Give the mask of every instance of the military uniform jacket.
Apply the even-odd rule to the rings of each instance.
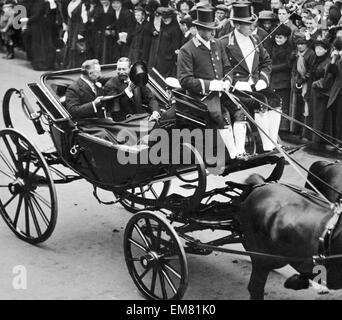
[[[188,91],[190,95],[196,98],[209,93],[209,82],[215,79],[220,80],[231,70],[231,65],[228,59],[225,50],[218,39],[211,40],[211,51],[203,44],[199,41],[197,37],[194,37],[184,45],[183,45],[178,54],[178,78],[182,87]],[[227,79],[232,82],[232,78],[230,75]]]
[[[249,69],[243,55],[242,51],[245,48],[240,48],[235,36],[234,31],[219,39],[224,47],[231,65],[234,67],[233,74],[234,84],[239,81],[247,82],[251,78],[255,85],[258,80],[264,80],[269,87],[270,83],[270,77],[272,69],[272,61],[266,49],[261,45],[257,47],[258,41],[255,37],[251,36],[250,37],[254,45],[254,58],[252,68],[252,70]]]

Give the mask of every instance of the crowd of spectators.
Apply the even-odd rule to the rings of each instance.
[[[129,57],[131,61],[144,60],[150,69],[155,67],[163,77],[177,76],[177,55],[180,47],[196,34],[196,28],[191,24],[196,17],[196,8],[203,6],[214,6],[218,27],[215,32],[217,38],[223,37],[233,30],[234,26],[229,19],[233,2],[246,2],[246,0],[202,0],[198,2],[190,0],[5,0],[0,0],[1,11],[0,24],[1,39],[0,46],[7,59],[15,59],[15,47],[25,51],[28,59],[35,70],[51,70],[80,67],[83,60],[97,58],[102,64],[113,63],[121,57]],[[253,34],[262,44],[272,58],[272,74],[270,87],[281,97],[283,112],[288,115],[338,139],[342,140],[342,46],[342,0],[329,1],[313,0],[250,0],[254,12],[258,17]],[[297,136],[304,141],[309,140],[313,141],[317,147],[328,148],[322,140],[294,122],[283,118],[280,130]],[[28,16],[20,19],[20,27],[15,27],[12,22],[16,14],[15,5],[24,5]]]

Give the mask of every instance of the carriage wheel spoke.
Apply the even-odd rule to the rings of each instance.
[[[163,259],[169,261],[175,260],[179,260],[179,257],[177,255],[174,255],[170,256],[164,256]]]
[[[28,203],[27,198],[28,197],[24,196],[25,210],[25,218],[26,234],[29,238],[30,236],[30,224],[29,220]]]
[[[32,176],[36,175],[39,170],[43,168],[40,166],[39,167],[38,166],[32,174],[31,173]]]
[[[37,201],[33,196],[32,198],[33,204],[34,204],[43,220],[47,227],[49,226],[49,221],[41,207]]]
[[[0,157],[1,157],[3,161],[13,174],[17,173],[16,172],[15,168],[10,164],[10,162],[2,152],[0,150]]]
[[[144,247],[140,244],[134,240],[130,238],[128,239],[130,243],[131,243],[146,253],[148,253],[148,252],[147,248]]]
[[[11,158],[13,162],[16,166],[19,171],[19,173],[22,169],[19,162],[16,158],[12,149],[6,137],[3,137],[3,139],[5,143]]]
[[[164,268],[162,266],[162,272],[169,285],[174,293],[175,294],[177,293],[177,289],[176,289],[174,284],[170,277],[169,276]]]
[[[153,269],[152,281],[151,284],[151,289],[150,289],[153,294],[154,294],[155,290],[156,281],[157,277],[157,269],[155,266]]]
[[[3,206],[3,208],[5,208],[15,199],[18,194],[16,194],[12,196]]]
[[[140,262],[140,258],[133,257],[129,259],[131,262]]]
[[[29,210],[30,210],[33,221],[38,235],[40,237],[42,234],[37,217],[31,201],[29,197],[27,200],[28,202]]]
[[[46,199],[36,192],[34,191],[30,191],[31,196],[33,196],[37,198],[38,199],[49,208],[51,209],[51,204]]]
[[[161,239],[161,235],[162,227],[159,223],[157,233],[156,250],[158,250],[156,251],[160,250]]]
[[[19,200],[18,205],[16,211],[15,217],[13,223],[13,224],[16,229],[17,225],[19,216],[23,200],[23,196],[22,194],[19,196]]]
[[[156,248],[155,244],[155,240],[152,229],[151,224],[149,219],[145,218],[146,228],[147,234],[151,240],[152,246],[154,248]]]
[[[0,172],[4,175],[11,179],[13,181],[14,181],[14,177],[9,173],[8,173],[5,171],[1,169],[0,168]]]
[[[152,265],[151,265],[147,268],[146,269],[139,277],[141,281],[152,268]]]
[[[134,224],[134,227],[135,229],[138,233],[140,237],[143,241],[146,247],[151,250],[151,246],[144,234],[142,232],[140,228],[137,224]]]
[[[164,263],[165,268],[174,274],[177,278],[181,279],[181,276],[175,269],[165,262]]]
[[[165,287],[165,283],[164,276],[161,269],[158,270],[160,282],[162,291],[163,299],[166,300],[167,300],[167,292]]]

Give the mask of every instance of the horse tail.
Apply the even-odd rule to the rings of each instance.
[[[255,173],[254,173],[246,179],[245,183],[249,185],[254,186],[260,184],[264,184],[266,181],[264,177],[259,174]]]

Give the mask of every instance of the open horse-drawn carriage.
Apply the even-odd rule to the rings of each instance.
[[[114,193],[115,201],[106,204],[120,203],[127,209],[135,214],[128,223],[124,235],[124,250],[128,270],[137,287],[145,297],[152,299],[179,299],[184,295],[188,281],[187,253],[206,255],[214,251],[220,251],[250,255],[250,253],[222,248],[226,244],[245,243],[238,217],[248,186],[227,180],[224,187],[207,190],[208,160],[191,142],[180,142],[177,147],[183,155],[188,154],[189,162],[174,163],[153,164],[149,161],[143,164],[135,163],[119,163],[118,154],[133,154],[141,156],[151,150],[150,142],[133,144],[113,143],[83,132],[71,118],[64,106],[64,97],[67,86],[80,76],[80,69],[43,74],[39,82],[28,85],[35,96],[38,109],[33,108],[22,90],[9,89],[3,100],[3,113],[6,129],[0,131],[0,213],[9,227],[20,239],[33,244],[41,243],[50,237],[55,227],[57,218],[57,198],[55,185],[85,179],[94,186],[94,196],[102,203],[97,194],[97,188]],[[169,93],[170,87],[153,71],[147,85],[155,94],[163,110],[175,108],[174,117],[168,118],[155,125],[148,135],[161,128],[171,133],[172,129],[193,128],[205,128],[208,115],[205,105],[187,96],[180,90],[173,90],[172,98]],[[230,173],[273,163],[275,167],[268,180],[278,181],[283,173],[285,158],[277,150],[260,154],[255,153],[258,148],[254,132],[250,130],[246,148],[255,155],[248,161],[228,160],[222,175],[226,176]],[[51,137],[55,149],[42,152],[24,135],[14,128],[13,109],[15,98],[19,101],[23,111],[34,126],[39,135],[45,134]],[[192,233],[208,229],[225,231],[224,236],[205,243],[193,237]],[[115,73],[116,65],[103,66],[103,73],[112,77]],[[170,191],[170,186],[178,181],[180,192]],[[64,168],[72,170],[73,174],[66,174]],[[125,129],[125,122],[121,122],[120,127]]]

